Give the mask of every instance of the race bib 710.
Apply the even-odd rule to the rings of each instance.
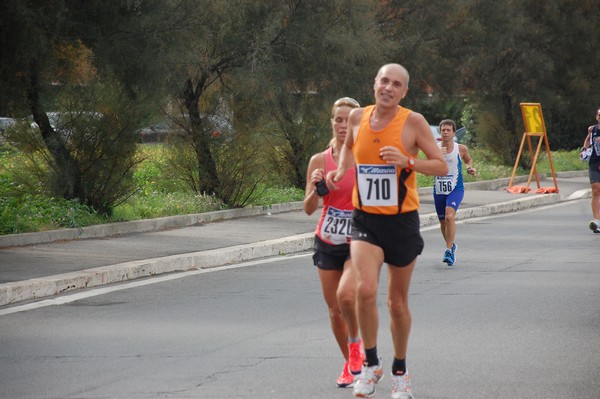
[[[398,206],[398,186],[396,172],[396,167],[393,165],[377,165],[359,164],[357,168],[357,180],[361,203],[364,206]]]

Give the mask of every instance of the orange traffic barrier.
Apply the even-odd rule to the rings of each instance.
[[[532,190],[528,187],[524,186],[512,186],[505,189],[506,190],[509,192],[517,194],[518,193],[527,193]]]
[[[549,193],[557,193],[559,192],[558,188],[554,187],[541,187],[535,192],[538,193],[544,193],[542,194]]]

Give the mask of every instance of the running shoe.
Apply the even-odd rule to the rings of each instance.
[[[457,246],[454,242],[451,249],[452,251],[452,256],[453,264],[456,263],[456,254]]]
[[[375,395],[375,384],[383,377],[382,360],[380,356],[378,359],[378,364],[374,366],[370,366],[363,365],[361,373],[359,377],[354,386],[353,393],[354,397],[361,397],[370,398]]]
[[[403,375],[396,375],[392,374],[392,390],[391,399],[413,399],[409,373],[407,372]]]
[[[350,387],[354,386],[353,385],[355,380],[355,376],[352,375],[349,370],[348,366],[348,362],[345,362],[344,364],[342,373],[341,373],[336,382],[337,386],[341,388]]]
[[[446,249],[443,259],[443,263],[444,262],[448,264],[448,266],[452,266],[454,262],[453,254],[451,249]]]
[[[596,220],[591,220],[589,224],[589,228],[595,233],[600,233],[600,221]]]
[[[354,375],[359,375],[361,372],[364,359],[364,355],[362,343],[362,339],[357,342],[353,342],[348,344],[349,351],[349,355],[348,366],[350,373]]]

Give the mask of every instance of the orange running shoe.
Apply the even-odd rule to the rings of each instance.
[[[347,387],[351,387],[354,385],[355,377],[349,372],[348,363],[348,362],[344,363],[344,364],[342,373],[341,373],[336,382],[338,387],[343,388]]]
[[[361,373],[362,367],[364,360],[364,353],[363,349],[362,340],[357,341],[359,342],[348,343],[349,353],[349,358],[348,362],[349,368],[350,373],[354,375],[358,375]]]

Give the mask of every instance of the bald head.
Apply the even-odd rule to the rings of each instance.
[[[396,74],[400,74],[403,78],[406,88],[408,88],[409,82],[410,77],[408,72],[402,65],[394,63],[390,63],[382,66],[379,70],[375,79],[376,81],[379,77],[388,73]]]

